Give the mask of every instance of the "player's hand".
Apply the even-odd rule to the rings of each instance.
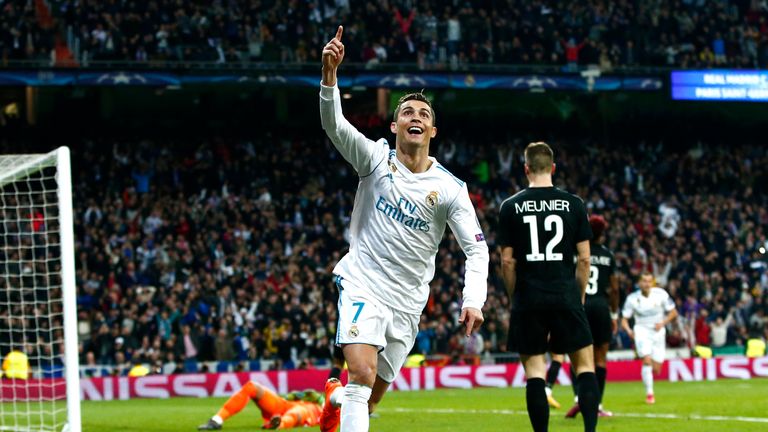
[[[611,320],[611,324],[612,332],[613,335],[616,335],[618,331],[618,324],[617,320]]]
[[[472,332],[478,330],[484,321],[483,313],[478,309],[470,307],[462,309],[462,311],[459,320],[459,324],[466,324],[466,329],[465,336],[468,337],[470,336]]]
[[[627,330],[627,333],[630,339],[633,340],[635,339],[635,336],[633,331],[631,330]]]
[[[655,324],[655,329],[657,332],[664,328],[665,326],[666,325],[662,322],[660,322]]]
[[[343,26],[339,26],[336,34],[324,47],[322,53],[322,64],[324,69],[335,70],[341,63],[344,57],[344,46],[341,41],[343,30]]]

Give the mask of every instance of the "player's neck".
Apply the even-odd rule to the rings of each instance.
[[[432,165],[432,161],[429,159],[428,146],[423,147],[407,148],[404,146],[397,146],[396,151],[396,156],[399,161],[408,168],[411,173],[422,173],[427,171]]]
[[[529,183],[529,188],[538,188],[553,187],[552,177],[548,174],[543,174],[541,175],[531,175],[528,177]]]

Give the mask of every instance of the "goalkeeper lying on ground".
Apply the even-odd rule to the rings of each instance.
[[[224,422],[230,417],[238,413],[252,400],[258,405],[264,422],[262,429],[282,429],[306,426],[318,426],[324,400],[323,395],[313,390],[289,393],[283,398],[260,384],[249,381],[225,403],[215,416],[210,419],[207,423],[199,426],[197,430],[221,430]]]

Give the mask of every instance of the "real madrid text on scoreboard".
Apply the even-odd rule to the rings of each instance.
[[[672,100],[703,100],[768,102],[768,71],[740,70],[695,70],[693,71],[672,71],[671,78]]]

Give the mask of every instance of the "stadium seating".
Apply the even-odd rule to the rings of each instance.
[[[271,2],[255,3],[242,0],[204,4],[189,1],[113,2],[61,0],[47,2],[51,10],[45,14],[26,4],[39,3],[18,0],[2,2],[0,18],[0,52],[4,59],[33,59],[46,58],[65,33],[81,66],[93,61],[162,62],[172,61],[235,64],[258,62],[317,63],[321,45],[340,23],[349,25],[345,33],[348,61],[373,65],[385,63],[406,63],[427,69],[460,68],[474,64],[564,65],[568,71],[579,65],[597,65],[606,70],[631,66],[718,67],[764,68],[768,61],[768,13],[764,2],[709,1],[657,2],[650,1],[609,3],[579,1],[546,3],[512,0],[505,2],[462,1],[457,8],[438,0],[415,2],[368,2],[363,6],[344,1]]]

